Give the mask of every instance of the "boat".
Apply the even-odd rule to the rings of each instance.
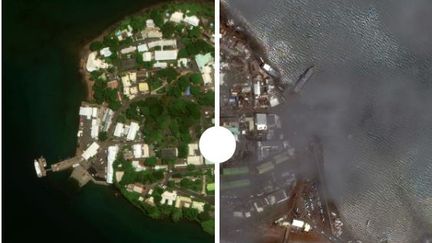
[[[310,79],[314,72],[314,66],[310,66],[310,67],[306,69],[306,70],[299,78],[295,84],[294,89],[294,93],[299,93],[302,89],[303,87],[309,79]]]

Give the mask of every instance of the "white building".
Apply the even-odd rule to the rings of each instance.
[[[131,81],[129,75],[125,74],[127,75],[122,76],[121,79],[123,86],[124,87],[130,87],[131,85]]]
[[[163,37],[163,33],[161,32],[159,28],[155,27],[151,28],[152,27],[147,27],[145,30],[141,31],[142,40],[143,39],[151,38],[155,38],[159,39]]]
[[[97,52],[93,52],[91,53],[90,53],[87,60],[86,67],[87,71],[91,72],[96,71],[102,69],[106,69],[110,67],[110,65],[104,61],[100,59],[97,58]]]
[[[261,94],[261,87],[260,83],[256,82],[258,83],[254,83],[253,88],[254,86],[254,93],[256,96],[260,96]]]
[[[157,165],[153,168],[156,170],[168,170],[168,165]]]
[[[187,164],[198,165],[203,165],[203,157],[199,155],[194,155],[196,156],[188,156],[187,159]]]
[[[139,127],[138,123],[134,122],[131,122],[127,136],[126,140],[127,139],[129,141],[135,140],[138,130],[139,132]]]
[[[113,182],[113,175],[114,171],[113,166],[113,162],[116,160],[118,151],[119,151],[119,147],[116,145],[114,146],[110,146],[108,147],[107,162],[107,174],[106,179],[107,183],[112,184]]]
[[[255,120],[257,130],[260,131],[267,130],[267,115],[262,113],[258,113],[257,115],[256,113],[256,122]]]
[[[306,232],[310,231],[311,230],[311,226],[307,223],[301,220],[293,219],[291,225],[294,228],[305,231]]]
[[[274,107],[280,104],[279,98],[273,95],[273,96],[270,97],[270,106],[273,107]]]
[[[83,152],[82,157],[86,160],[87,160],[92,157],[96,155],[99,148],[99,145],[95,142],[94,142]]]
[[[193,144],[188,144],[188,151],[187,164],[200,165],[204,164],[203,163],[203,159],[199,152],[199,148],[197,143],[191,143]]]
[[[149,28],[155,28],[156,27],[153,19],[147,19],[146,22],[146,27]]]
[[[121,137],[123,135],[124,131],[124,124],[122,123],[117,123],[114,131],[114,136],[117,137]]]
[[[92,113],[92,108],[90,107],[80,107],[79,114],[81,116],[87,117],[86,118],[87,120],[91,119]]]
[[[178,50],[176,49],[174,50],[165,50],[155,51],[154,56],[155,54],[155,60],[157,61],[161,61],[176,60],[177,58]]]
[[[91,130],[91,138],[96,139],[98,138],[99,132],[99,124],[98,119],[92,119]]]
[[[103,56],[106,57],[108,57],[112,55],[112,52],[111,52],[109,47],[106,47],[102,49],[98,52]]]
[[[141,55],[143,55],[143,61],[146,62],[152,61],[152,53],[150,52],[145,52]]]
[[[176,11],[170,16],[169,21],[176,23],[178,23],[183,22],[193,26],[198,26],[200,21],[198,17],[196,16],[185,16],[183,12],[179,11]]]
[[[168,64],[165,62],[157,62],[153,64],[153,67],[156,68],[164,68],[168,67]]]
[[[157,40],[147,43],[148,48],[151,49],[160,46],[162,50],[163,48],[168,46],[169,47],[175,48],[177,47],[177,43],[176,39],[160,39],[162,40]]]
[[[144,38],[161,38],[163,37],[163,33],[158,29],[160,28],[153,28],[155,29],[150,29],[144,32],[146,34],[142,35],[146,37]]]
[[[96,107],[92,107],[92,116],[93,118],[97,118],[98,116],[98,108]]]
[[[142,45],[138,45],[138,52],[143,52],[148,51],[148,48],[147,44],[140,44]]]
[[[134,83],[137,81],[137,73],[135,72],[130,72],[128,73],[130,81]]]
[[[177,65],[179,67],[183,67],[187,68],[189,65],[188,66],[189,60],[190,59],[184,58],[180,58],[179,60],[178,58]]]
[[[187,16],[183,19],[183,23],[184,22],[188,24],[196,27],[197,26],[198,26],[200,21],[198,17],[194,15],[195,16]]]
[[[139,161],[132,161],[132,166],[135,170],[135,171],[139,172],[141,171],[145,171],[146,169],[145,167],[141,165]]]
[[[134,158],[148,158],[149,156],[149,148],[148,144],[135,144],[132,146],[133,150]]]
[[[136,51],[137,49],[138,48],[134,46],[130,46],[128,47],[127,47],[123,49],[120,50],[120,53],[123,54],[128,54]]]
[[[132,32],[133,30],[131,26],[129,25],[128,24],[127,28],[124,29],[116,32],[115,34],[119,41],[123,41],[125,39],[124,36],[125,35],[127,37],[132,37],[133,33]]]
[[[204,209],[205,203],[196,201],[193,201],[191,207],[192,208],[196,209],[199,213],[204,212]]]
[[[163,204],[167,204],[171,206],[173,205],[176,200],[177,196],[177,192],[175,191],[171,192],[167,191],[164,191],[161,195],[162,198],[160,203]]]
[[[180,23],[183,19],[184,14],[182,12],[178,11],[177,11],[175,12],[171,15],[171,16],[169,20],[172,22],[179,23]]]
[[[205,85],[211,84],[213,81],[212,72],[213,74],[214,59],[210,52],[204,55],[200,54],[199,54],[195,56],[195,60],[200,71]]]

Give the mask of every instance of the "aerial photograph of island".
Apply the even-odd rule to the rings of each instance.
[[[235,155],[220,167],[220,242],[312,242],[383,243],[432,243],[432,32],[429,25],[432,21],[432,2],[425,0],[403,1],[344,0],[326,1],[293,0],[241,0],[222,0],[220,18],[220,123],[234,134],[237,143]]]
[[[215,187],[214,166],[201,155],[198,145],[199,139],[204,130],[213,126],[215,96],[214,91],[214,1],[111,1],[4,1],[3,43],[4,97],[4,155],[3,160],[4,196],[3,241],[9,242],[214,242],[215,226]]]
[[[432,243],[432,28],[432,2],[427,0],[220,0],[4,0],[2,4],[2,222],[1,241],[7,243],[43,242],[48,243],[211,243]]]

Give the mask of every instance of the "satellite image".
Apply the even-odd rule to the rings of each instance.
[[[139,0],[45,0],[4,0],[2,4],[2,241],[8,243],[34,242],[93,243],[207,243],[432,243],[432,29],[432,2],[428,0]]]
[[[221,34],[221,69],[220,80],[221,124],[232,131],[237,140],[237,152],[231,159],[221,165],[221,242],[432,242],[432,182],[431,117],[432,33],[425,24],[431,22],[432,3],[425,1],[310,1],[304,0],[260,1],[228,0],[222,1],[220,30]]]

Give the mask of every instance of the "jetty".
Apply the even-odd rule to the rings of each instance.
[[[39,159],[35,159],[34,162],[34,164],[37,176],[40,178],[46,176],[47,172],[46,165],[47,167],[47,165],[46,161],[44,157],[40,157]]]
[[[80,165],[80,163],[84,160],[82,156],[75,156],[75,157],[63,160],[54,164],[47,168],[47,163],[45,158],[43,157],[34,160],[34,164],[36,173],[39,178],[44,177],[46,176],[48,171],[56,172],[66,170],[70,168],[74,168]]]

